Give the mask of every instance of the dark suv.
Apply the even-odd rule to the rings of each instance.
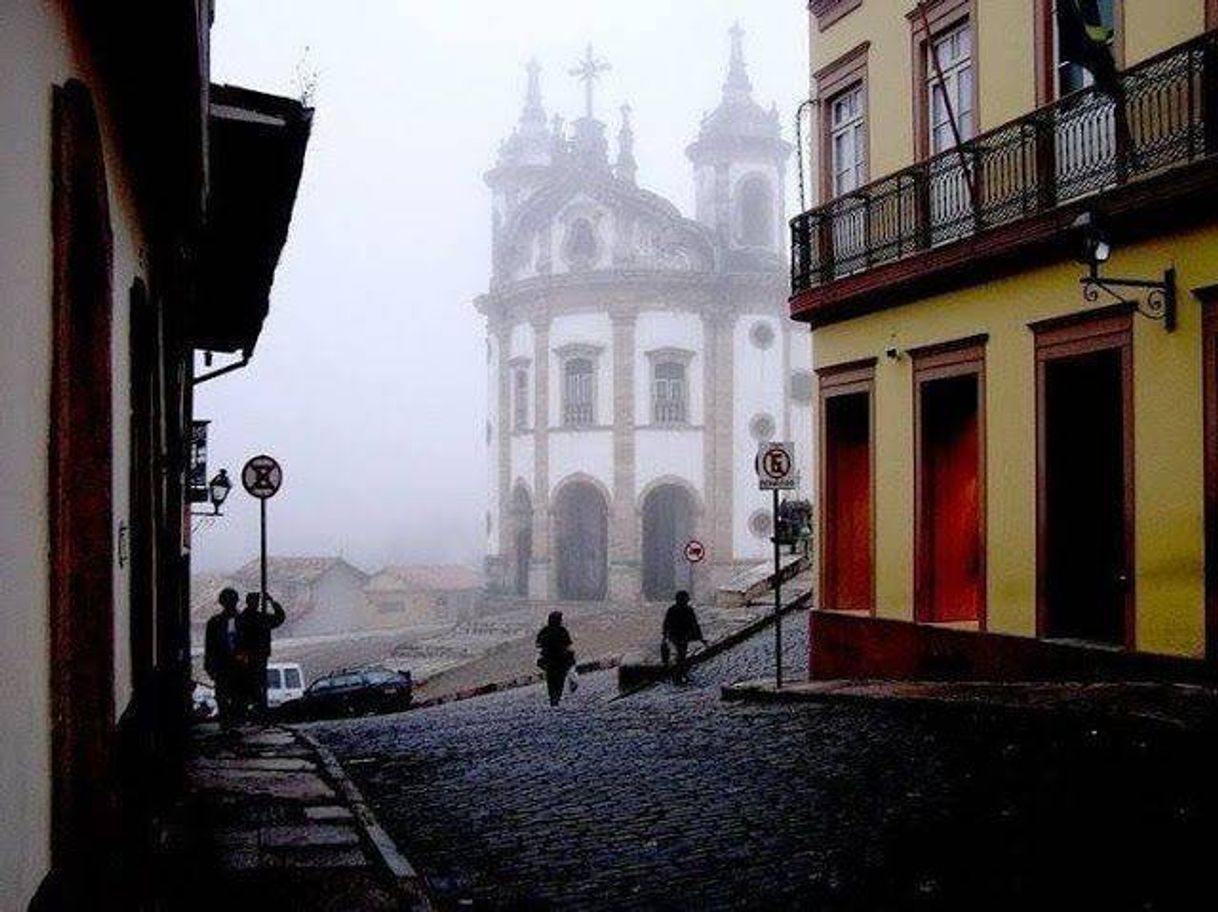
[[[358,669],[346,669],[318,678],[306,689],[302,698],[282,705],[282,714],[289,719],[316,719],[375,714],[402,711],[409,707],[413,698],[410,671],[400,672],[378,666]]]

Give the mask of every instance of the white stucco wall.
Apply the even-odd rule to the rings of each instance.
[[[489,355],[487,367],[487,419],[490,429],[489,440],[484,438],[487,449],[486,504],[491,520],[489,530],[484,526],[487,554],[495,555],[499,552],[501,516],[499,510],[498,484],[500,452],[499,438],[501,417],[499,413],[499,366],[501,356],[498,339],[492,335],[488,335],[487,340]]]
[[[675,430],[655,428],[641,428],[636,433],[636,491],[642,492],[649,483],[665,476],[675,476],[688,482],[698,493],[700,497],[704,497],[704,435],[701,430]]]
[[[591,476],[602,482],[609,491],[613,492],[613,442],[611,429],[556,431],[549,434],[549,472],[551,496],[564,479],[571,475],[578,473]]]
[[[770,496],[759,491],[753,462],[758,442],[749,430],[753,416],[765,412],[774,419],[775,436],[780,436],[782,431],[784,377],[782,335],[778,317],[770,314],[743,314],[737,322],[733,336],[735,374],[734,421],[734,439],[736,446],[733,462],[734,469],[735,495],[733,505],[733,547],[738,558],[764,557],[772,546],[767,539],[759,538],[748,529],[748,519],[756,509],[771,507]],[[758,322],[766,323],[773,332],[773,340],[768,349],[758,348],[750,339],[751,328]]]
[[[113,383],[113,534],[128,516],[128,292],[140,267],[141,236],[130,200],[129,183],[119,161],[107,103],[88,61],[77,56],[83,44],[63,12],[68,5],[26,0],[8,0],[0,13],[0,154],[4,172],[0,187],[0,577],[0,692],[0,821],[0,909],[24,909],[50,865],[50,765],[48,581],[48,461],[52,258],[51,235],[51,87],[78,76],[92,89],[102,129],[114,242]],[[127,569],[115,567],[115,718],[127,708],[131,687]]]
[[[550,393],[549,398],[550,428],[561,426],[563,387],[563,362],[556,352],[564,346],[571,344],[591,345],[600,349],[596,362],[595,425],[610,425],[613,421],[613,345],[611,320],[607,313],[574,313],[555,317],[551,322],[550,337]]]
[[[692,351],[696,354],[687,367],[686,377],[689,400],[689,424],[700,425],[704,422],[703,360],[704,350],[702,319],[696,314],[681,312],[645,311],[637,317],[635,335],[636,352],[635,361],[635,420],[638,425],[651,424],[651,361],[646,352],[664,348],[678,348]]]

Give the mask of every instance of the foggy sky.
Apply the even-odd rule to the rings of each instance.
[[[789,140],[794,109],[806,87],[806,4],[795,0],[414,0],[219,0],[212,35],[213,80],[299,97],[301,69],[317,72],[316,117],[291,231],[275,280],[269,316],[250,367],[197,388],[196,417],[212,419],[208,471],[227,466],[235,481],[245,458],[263,451],[280,458],[285,474],[283,490],[269,505],[271,554],[341,554],[369,571],[386,563],[456,562],[480,566],[487,495],[485,324],[470,302],[487,288],[489,273],[489,192],[481,179],[520,112],[528,58],[539,59],[546,114],[561,113],[568,122],[582,111],[582,90],[569,73],[589,40],[613,68],[600,82],[597,114],[616,138],[619,105],[633,106],[640,186],[660,192],[692,216],[693,181],[684,148],[696,135],[700,116],[717,105],[728,56],[728,29],[737,18],[747,33],[745,48],[757,101],[778,104]],[[221,519],[193,536],[196,570],[229,570],[258,553],[257,506],[237,485]]]

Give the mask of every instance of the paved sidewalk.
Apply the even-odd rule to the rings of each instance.
[[[343,910],[393,910],[427,908],[423,902],[412,897],[399,869],[392,868],[394,848],[378,841],[377,826],[351,784],[328,755],[291,730],[277,726],[244,725],[225,732],[215,724],[203,724],[192,732],[184,795],[165,828],[163,861],[165,909],[228,911],[240,909]]]
[[[1153,723],[1190,731],[1209,730],[1218,731],[1218,689],[1193,685],[1128,682],[1124,683],[1037,682],[1029,683],[882,681],[841,680],[785,683],[781,690],[776,690],[772,679],[756,679],[723,686],[721,695],[725,701],[760,703],[864,703],[898,705],[918,704],[992,709],[1025,712],[1047,712]]]

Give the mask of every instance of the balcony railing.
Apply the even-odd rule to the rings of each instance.
[[[1090,195],[1218,153],[1218,32],[1211,32],[1122,72],[1117,92],[1086,89],[845,195],[792,219],[792,290],[794,294],[1004,225]]]

